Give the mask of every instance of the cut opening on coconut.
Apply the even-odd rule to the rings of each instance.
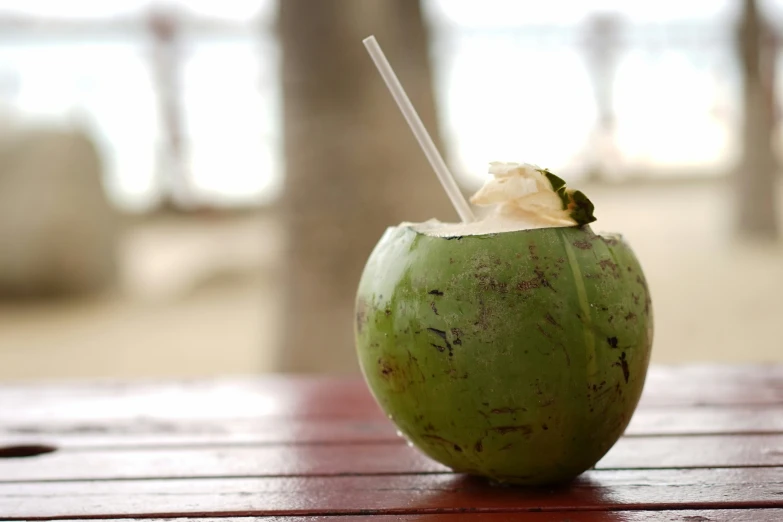
[[[573,224],[561,224],[539,221],[525,221],[494,218],[467,223],[455,223],[443,222],[433,219],[418,223],[405,222],[400,224],[401,227],[408,227],[417,232],[431,237],[456,237],[489,235],[501,233],[550,228],[562,228],[573,227]]]
[[[488,171],[492,176],[470,200],[473,204],[489,208],[489,212],[481,219],[466,223],[444,223],[437,220],[431,220],[421,223],[403,223],[420,233],[441,237],[479,235],[546,228],[583,226],[595,221],[593,203],[580,191],[569,189],[563,179],[544,169],[528,164],[492,162]]]

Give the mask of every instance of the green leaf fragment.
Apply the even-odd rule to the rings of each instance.
[[[545,169],[540,169],[539,172],[545,176],[549,181],[554,191],[557,192],[566,187],[566,182],[561,178],[557,176]]]
[[[567,206],[570,211],[570,217],[576,221],[581,226],[597,221],[594,215],[594,205],[581,191],[575,190],[577,191],[570,191],[571,203]]]
[[[594,214],[594,204],[580,191],[576,190],[567,189],[565,180],[553,174],[546,169],[538,169],[538,171],[545,176],[561,200],[563,210],[569,211],[569,217],[575,220],[578,226],[582,226],[596,221]]]

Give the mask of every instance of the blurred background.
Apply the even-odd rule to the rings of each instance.
[[[360,42],[363,37],[375,34],[468,195],[484,182],[488,161],[529,161],[551,169],[591,196],[597,207],[596,231],[623,231],[641,259],[651,287],[656,318],[655,363],[783,361],[783,255],[780,165],[781,40],[783,0],[703,0],[642,2],[559,0],[540,2],[508,0],[184,0],[161,3],[148,0],[5,0],[0,7],[0,379],[193,376],[271,372],[355,372],[351,308],[360,270],[384,227],[404,220],[457,219]]]

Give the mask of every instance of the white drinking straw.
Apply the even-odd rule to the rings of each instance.
[[[449,170],[398,79],[374,36],[370,36],[362,40],[365,46],[398,106],[409,125],[457,212],[464,223],[468,223],[476,220],[468,203],[462,194],[452,174]]]

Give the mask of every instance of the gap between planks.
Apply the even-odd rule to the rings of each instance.
[[[586,511],[578,512],[578,522],[664,522],[680,521],[705,522],[748,522],[779,521],[783,520],[783,509],[758,509],[750,509],[653,511]],[[373,522],[388,522],[414,520],[419,521],[466,522],[508,522],[509,512],[479,513],[452,513],[412,514],[399,516],[391,515],[371,515]],[[276,516],[263,518],[263,522],[350,522],[357,519],[366,520],[367,516],[360,514],[346,514],[342,515],[312,516]],[[573,518],[574,512],[557,511],[559,512],[533,512],[525,513],[525,522],[576,522]],[[216,518],[212,516],[195,518],[189,516],[180,518],[194,522],[248,522],[248,518],[261,522],[257,517],[244,517]],[[156,518],[147,519],[129,518],[102,520],[131,522],[142,520],[146,522],[171,522],[172,518],[164,519]],[[68,519],[61,522],[66,522],[85,519]]]

